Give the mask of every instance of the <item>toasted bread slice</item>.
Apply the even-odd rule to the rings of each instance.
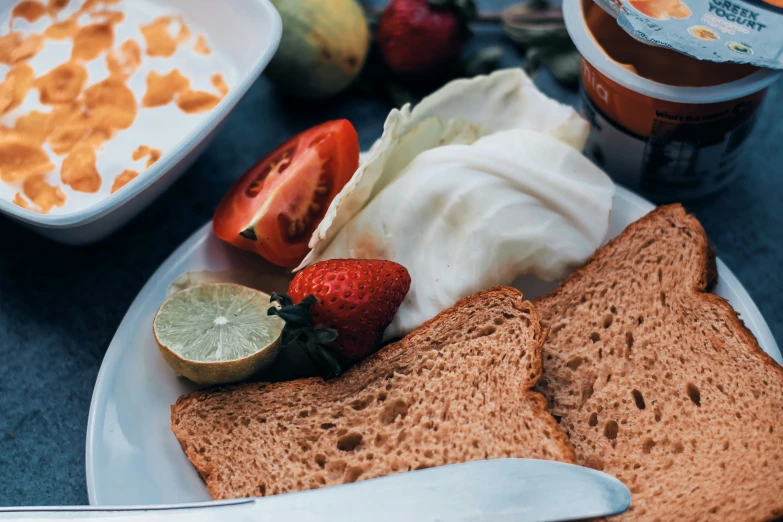
[[[506,457],[526,457],[574,462],[574,453],[566,437],[545,408],[544,398],[531,390],[541,375],[541,346],[544,340],[537,312],[515,288],[499,287],[463,299],[401,340],[386,347],[334,380],[312,378],[274,384],[256,383],[192,393],[172,406],[171,428],[215,499],[271,495],[351,482],[405,471],[467,461]]]
[[[692,520],[763,521],[783,515],[783,369],[767,356],[724,298],[705,292],[718,276],[702,225],[679,205],[660,207],[632,225],[597,254],[589,264],[534,304],[550,333],[544,347],[544,373],[537,389],[546,395],[554,415],[562,417],[561,426],[568,432],[579,463],[613,474],[632,489],[632,508],[617,520],[652,521]]]

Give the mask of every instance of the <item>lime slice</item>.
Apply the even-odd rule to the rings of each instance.
[[[176,373],[200,384],[216,384],[234,382],[246,379],[272,362],[280,351],[281,345],[280,338],[284,323],[279,317],[266,315],[270,304],[270,296],[257,290],[231,283],[206,283],[190,287],[171,295],[160,307],[153,322],[153,331],[162,354],[164,358]]]

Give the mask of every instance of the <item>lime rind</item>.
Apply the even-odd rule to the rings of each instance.
[[[270,306],[269,297],[261,292],[235,284],[208,283],[188,288],[173,295],[163,304],[156,317],[154,327],[159,342],[184,360],[204,363],[233,361],[252,356],[275,342],[282,332],[284,322],[275,316],[267,316],[267,310]]]

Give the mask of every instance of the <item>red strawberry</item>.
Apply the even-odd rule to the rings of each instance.
[[[397,73],[408,74],[421,73],[453,60],[459,56],[469,34],[467,23],[475,14],[475,7],[472,0],[391,0],[381,15],[377,31],[377,40],[381,53],[390,69]]]
[[[268,313],[282,317],[286,322],[282,341],[284,345],[294,340],[298,340],[312,360],[325,369],[326,376],[335,376],[341,372],[341,366],[361,360],[379,348],[385,330],[392,320],[410,287],[411,281],[408,271],[401,265],[391,261],[336,259],[316,263],[297,273],[289,286],[289,296],[273,294],[272,300],[281,303],[282,309],[271,308]]]

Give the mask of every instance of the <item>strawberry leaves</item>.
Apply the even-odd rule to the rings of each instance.
[[[271,302],[281,304],[280,308],[270,306],[266,315],[276,315],[286,322],[281,339],[284,347],[296,343],[308,357],[324,379],[329,379],[340,375],[343,370],[340,364],[324,346],[337,340],[338,334],[336,330],[328,328],[314,326],[310,312],[310,308],[318,302],[314,295],[309,295],[298,303],[294,304],[292,299],[286,294],[273,293],[270,299]]]

